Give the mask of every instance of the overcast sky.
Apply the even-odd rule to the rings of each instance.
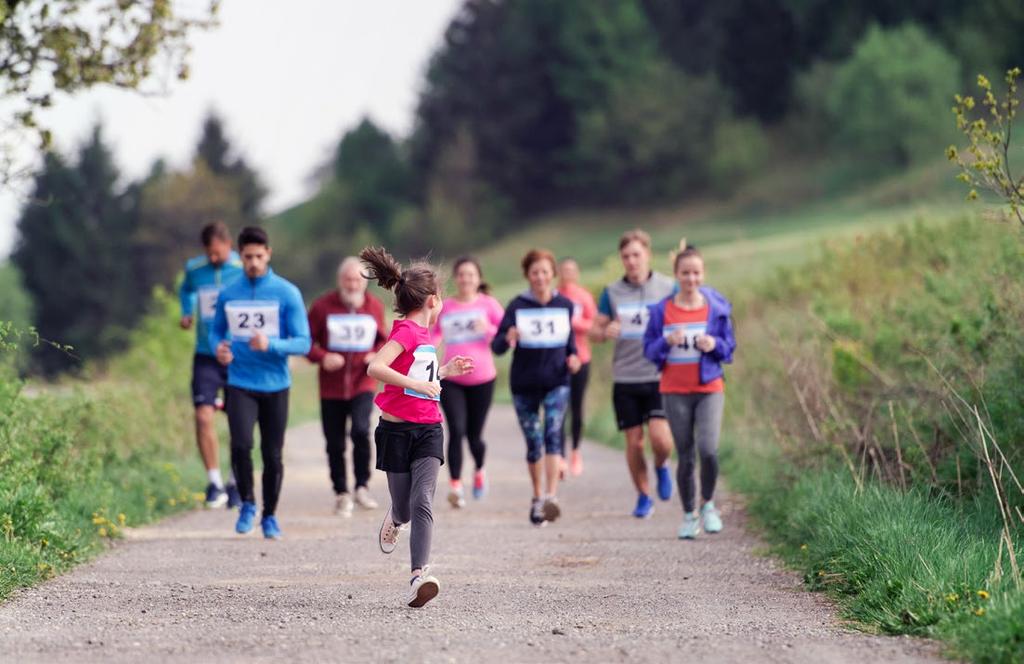
[[[225,0],[221,8],[221,27],[194,37],[190,81],[171,83],[168,96],[153,98],[111,89],[96,89],[76,96],[62,98],[43,121],[53,130],[57,148],[68,153],[85,139],[96,120],[102,120],[124,178],[143,176],[157,157],[166,157],[175,167],[186,164],[194,150],[203,118],[211,107],[223,115],[231,142],[263,176],[271,191],[268,210],[276,211],[301,200],[308,194],[308,176],[330,153],[343,132],[366,114],[391,131],[404,135],[409,130],[427,58],[441,42],[444,29],[461,4],[461,0],[281,0]],[[0,193],[0,258],[8,253],[14,240],[14,227],[26,191]]]

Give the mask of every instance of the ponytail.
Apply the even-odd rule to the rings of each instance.
[[[366,266],[368,271],[364,276],[368,279],[376,281],[380,287],[395,292],[395,312],[404,316],[423,307],[430,295],[440,295],[440,285],[436,269],[427,263],[423,262],[414,263],[407,269],[403,269],[401,264],[383,247],[367,247],[360,252],[359,257]]]

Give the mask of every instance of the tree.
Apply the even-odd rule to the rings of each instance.
[[[101,83],[128,89],[139,89],[153,76],[156,65],[162,62],[179,78],[187,78],[189,47],[186,39],[193,30],[212,27],[220,0],[211,0],[206,10],[193,13],[179,11],[170,0],[0,0],[0,100],[5,102],[0,124],[9,137],[12,132],[35,132],[44,150],[50,145],[50,131],[37,123],[36,110],[51,106],[57,92],[72,93]],[[7,183],[21,172],[9,140],[0,150],[0,183]]]
[[[73,366],[83,357],[101,357],[121,347],[128,331],[144,311],[149,292],[140,293],[133,278],[132,240],[137,219],[130,200],[115,190],[119,175],[100,128],[96,127],[90,139],[78,152],[76,164],[69,164],[60,156],[51,152],[45,153],[43,168],[36,176],[32,201],[26,204],[18,222],[19,240],[11,259],[22,273],[25,286],[35,302],[35,326],[42,336],[75,347],[74,357],[42,345],[36,357],[39,369],[50,375]]]
[[[262,215],[262,206],[268,192],[258,174],[246,162],[242,156],[235,157],[226,136],[223,121],[214,112],[210,112],[204,121],[202,132],[196,151],[196,158],[204,161],[211,174],[230,180],[234,185],[240,199],[240,206],[243,217],[247,222],[257,222]]]

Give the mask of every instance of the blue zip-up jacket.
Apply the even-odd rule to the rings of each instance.
[[[260,392],[277,392],[290,387],[291,379],[288,363],[288,355],[305,355],[311,347],[311,337],[304,303],[298,287],[278,276],[269,267],[264,275],[254,279],[244,276],[224,289],[217,300],[215,316],[209,332],[209,346],[215,350],[222,340],[230,340],[234,360],[228,367],[228,386]],[[249,331],[263,331],[269,338],[269,349],[263,353],[249,349],[249,336],[239,337]],[[239,336],[232,336],[231,330],[238,330]]]
[[[491,341],[491,349],[497,355],[503,355],[509,348],[506,336],[509,327],[516,325],[518,310],[559,308],[567,310],[569,324],[567,342],[553,347],[527,347],[522,342],[517,345],[513,354],[510,372],[510,388],[513,393],[547,392],[562,385],[568,385],[570,374],[566,363],[567,357],[577,353],[574,333],[571,329],[571,321],[574,305],[569,299],[555,292],[553,299],[542,305],[528,289],[512,300],[507,307],[497,332]]]
[[[736,345],[731,318],[731,304],[722,294],[710,287],[703,286],[699,289],[708,303],[709,313],[706,334],[715,338],[715,348],[709,353],[701,353],[699,365],[700,384],[706,384],[723,375],[722,364],[731,364]],[[644,354],[648,359],[662,370],[670,351],[670,347],[664,336],[664,320],[666,303],[675,295],[671,295],[649,308],[650,316],[644,337]]]
[[[212,321],[217,296],[221,290],[241,277],[244,273],[239,255],[233,250],[224,264],[218,266],[211,263],[205,254],[186,261],[183,280],[179,289],[179,294],[182,316],[193,316],[196,333],[196,341],[195,354],[214,356],[214,348],[210,347],[208,337],[209,325]],[[196,310],[200,313],[197,317],[193,315]]]

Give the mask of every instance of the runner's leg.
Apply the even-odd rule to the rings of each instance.
[[[495,380],[468,388],[465,390],[467,410],[467,417],[466,434],[473,459],[477,470],[482,469],[485,462],[486,444],[482,439],[482,434],[488,413],[493,400]]]
[[[352,400],[350,409],[351,425],[351,437],[353,445],[353,463],[356,487],[367,487],[371,474],[370,431],[370,418],[372,411],[374,394],[369,392],[356,395]]]
[[[680,394],[665,394],[664,400],[672,435],[675,441],[678,457],[677,480],[684,513],[692,513],[695,509],[695,459],[694,410],[700,395]]]
[[[461,479],[461,475],[463,455],[463,441],[467,428],[467,412],[466,387],[447,380],[442,383],[441,404],[443,408],[448,429],[447,459],[451,481],[457,481]]]
[[[231,464],[241,498],[243,502],[255,503],[252,456],[253,434],[259,412],[258,404],[252,394],[240,389],[229,386],[225,389],[226,405],[231,442]]]
[[[263,467],[262,483],[263,495],[263,517],[271,516],[275,514],[283,479],[283,448],[288,417],[289,389],[260,395],[259,421]]]
[[[345,425],[347,406],[342,400],[334,399],[321,399],[321,415],[322,427],[326,443],[326,450],[328,458],[330,476],[335,494],[347,493],[347,480],[344,456],[345,448]]]

